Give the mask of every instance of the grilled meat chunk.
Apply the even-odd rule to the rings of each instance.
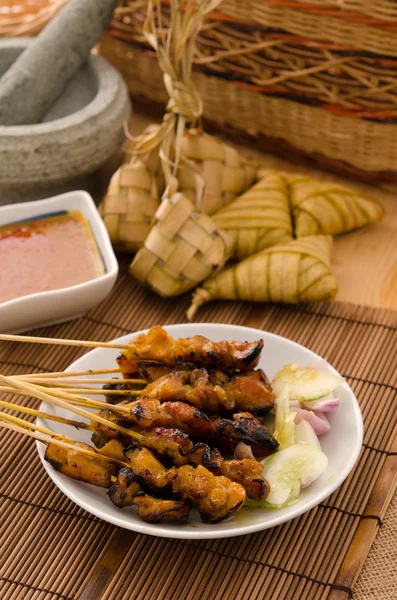
[[[220,368],[232,371],[248,371],[257,365],[263,345],[263,340],[252,342],[230,342],[226,341],[214,342],[202,336],[195,336],[188,338],[176,340],[170,337],[161,326],[151,328],[148,334],[140,334],[130,342],[118,360],[119,365],[124,373],[133,373],[138,371],[138,362],[147,361],[154,361],[170,366],[186,362],[200,366]]]
[[[111,485],[111,477],[117,474],[118,467],[112,462],[89,456],[78,451],[56,445],[49,443],[45,453],[45,459],[58,471],[73,479],[74,479],[97,486],[107,488]],[[83,448],[95,452],[94,448],[82,442],[75,442],[76,447]]]
[[[261,370],[229,375],[217,370],[212,372],[202,368],[190,370],[177,370],[164,375],[147,386],[142,393],[142,398],[149,398],[164,401],[183,401],[211,414],[218,414],[223,410],[229,411],[236,409],[246,411],[269,410],[274,404],[274,395],[265,374]]]
[[[190,513],[190,503],[182,500],[166,500],[150,496],[144,493],[133,472],[127,468],[122,468],[118,474],[116,482],[112,484],[108,492],[109,497],[114,505],[120,508],[135,505],[138,507],[138,513],[142,520],[152,523],[158,523],[164,520],[170,520],[185,523]]]
[[[235,445],[241,440],[249,445],[259,446],[269,452],[276,450],[278,446],[277,442],[265,427],[261,425],[257,419],[248,413],[241,413],[233,416],[233,420],[216,417],[209,418],[206,414],[191,406],[181,402],[166,402],[162,403],[157,400],[143,399],[131,403],[129,417],[130,421],[144,429],[156,427],[176,428],[181,429],[190,435],[205,438],[211,438],[221,436],[228,439]]]
[[[246,493],[242,486],[223,476],[216,476],[201,465],[196,468],[189,465],[167,469],[156,459],[151,451],[145,448],[141,449],[134,448],[126,452],[126,457],[130,462],[134,480],[138,482],[143,488],[155,493],[171,493],[193,503],[197,507],[204,522],[216,523],[225,519],[240,510],[245,500]]]
[[[190,502],[182,500],[172,500],[156,498],[146,495],[134,497],[134,503],[138,508],[138,514],[145,522],[154,523],[158,523],[165,520],[176,521],[185,524],[190,514],[191,506]]]
[[[174,494],[180,494],[184,499],[188,499],[198,508],[202,521],[208,523],[216,523],[228,518],[240,510],[244,503],[246,495],[244,488],[239,484],[231,481],[227,477],[214,475],[203,466],[199,466],[195,468],[189,465],[186,465],[178,468],[173,468],[175,475],[172,486]]]

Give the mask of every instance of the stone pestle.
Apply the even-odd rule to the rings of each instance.
[[[117,0],[72,0],[45,28],[34,41],[18,58],[0,80],[0,126],[24,125],[40,123],[53,103],[62,93],[68,81],[86,61],[91,49],[97,42],[108,25],[114,10],[118,4]]]

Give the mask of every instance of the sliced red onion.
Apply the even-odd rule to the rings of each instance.
[[[340,403],[339,398],[329,397],[323,398],[317,400],[302,402],[303,407],[310,410],[324,412],[322,413],[335,411],[339,407]]]
[[[314,431],[317,435],[321,435],[326,433],[330,431],[331,427],[326,417],[323,413],[319,412],[314,413],[314,412],[310,410],[302,409],[298,408],[293,410],[296,413],[294,421],[297,424],[303,419],[310,423]]]
[[[250,446],[242,442],[239,442],[234,450],[234,458],[238,460],[241,460],[247,458],[253,459],[255,458],[252,452],[252,450]]]

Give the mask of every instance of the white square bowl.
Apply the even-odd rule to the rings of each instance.
[[[72,286],[61,289],[41,292],[14,299],[0,304],[0,333],[13,333],[25,331],[36,327],[58,323],[76,318],[98,305],[110,292],[115,282],[118,272],[118,264],[105,226],[91,196],[86,191],[73,191],[61,195],[38,201],[7,205],[0,208],[0,226],[11,224],[19,221],[32,220],[57,212],[78,210],[84,215],[89,225],[103,262],[105,273],[97,278]]]

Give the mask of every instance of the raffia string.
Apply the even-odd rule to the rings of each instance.
[[[220,0],[188,0],[184,2],[177,0],[170,0],[170,26],[166,28],[163,25],[161,0],[149,0],[147,14],[143,32],[147,40],[157,53],[158,62],[163,73],[164,83],[170,98],[166,109],[166,113],[156,139],[160,146],[159,152],[166,183],[166,189],[163,197],[168,197],[178,190],[178,182],[176,176],[182,157],[182,141],[186,125],[195,126],[202,114],[203,106],[199,95],[191,79],[192,65],[195,48],[196,37],[206,15],[219,5]],[[146,141],[144,136],[140,143],[144,145]]]

